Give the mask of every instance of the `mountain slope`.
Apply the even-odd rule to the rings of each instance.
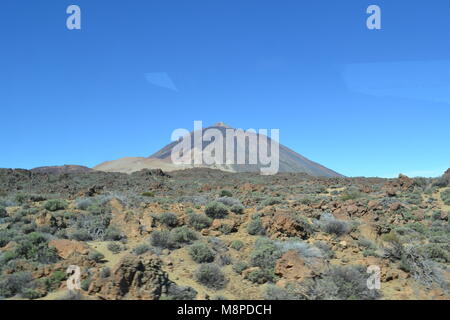
[[[242,152],[245,156],[246,164],[233,164],[195,165],[189,164],[181,165],[173,164],[171,157],[174,148],[178,145],[179,141],[172,142],[155,153],[148,158],[127,158],[106,162],[93,168],[97,170],[115,172],[126,172],[128,173],[146,168],[152,169],[159,168],[168,171],[197,167],[205,167],[227,171],[236,172],[260,172],[261,168],[268,167],[260,163],[259,158],[257,164],[249,164],[249,149],[239,145],[236,138],[235,137],[233,143],[235,163],[237,159],[236,152]],[[337,177],[343,176],[338,173],[306,158],[292,150],[280,144],[279,147],[279,172],[301,172],[306,173],[312,176]],[[196,142],[194,138],[194,132],[190,132],[191,148],[188,152],[184,152],[183,156],[193,156],[194,150],[204,150],[213,143],[217,151],[218,146],[215,140],[211,141],[202,141]],[[224,137],[227,130],[233,130],[234,134],[237,130],[222,123],[218,123],[213,126],[203,129],[203,134],[210,129],[217,129]],[[248,136],[259,140],[262,136],[258,133],[254,134],[250,133]],[[267,142],[269,149],[272,144],[277,142],[267,137]],[[226,146],[224,143],[223,150],[223,154],[226,154]]]

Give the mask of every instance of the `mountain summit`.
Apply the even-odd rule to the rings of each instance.
[[[189,149],[182,151],[183,157],[194,158],[195,153],[202,149],[205,153],[208,149],[214,149],[213,154],[221,150],[224,157],[229,152],[231,152],[233,160],[229,165],[225,161],[208,165],[204,163],[195,165],[192,161],[181,164],[172,163],[172,154],[180,144],[180,140],[172,142],[147,158],[125,158],[103,163],[93,168],[97,170],[111,172],[124,172],[129,173],[145,169],[151,169],[160,168],[166,171],[171,171],[196,167],[204,167],[232,172],[259,172],[266,166],[260,162],[259,157],[255,163],[248,160],[257,154],[258,149],[250,147],[249,140],[260,141],[267,141],[267,147],[270,151],[271,144],[277,144],[277,142],[266,136],[256,132],[246,131],[243,144],[238,144],[236,136],[241,132],[222,122],[219,122],[212,126],[193,131],[183,137],[188,143]],[[342,175],[317,163],[310,160],[281,144],[279,144],[279,165],[278,172],[283,173],[290,172],[295,173],[297,172],[306,173],[312,176],[335,177],[341,177]],[[218,134],[222,134],[223,139],[205,138],[211,132]],[[230,134],[235,137],[230,140],[230,145],[225,144],[226,134]],[[241,154],[245,161],[244,163],[237,161],[238,157],[237,154]],[[200,141],[197,137],[203,137]]]

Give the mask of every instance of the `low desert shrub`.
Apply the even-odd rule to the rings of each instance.
[[[384,240],[389,244],[385,249],[385,256],[391,260],[400,262],[400,269],[411,274],[414,279],[426,285],[430,286],[434,283],[446,288],[446,281],[438,264],[430,258],[426,257],[420,247],[410,243],[404,243],[402,238],[392,231],[389,235],[385,235]]]
[[[65,301],[65,300],[69,301],[71,300],[73,301],[84,300],[84,298],[80,291],[68,290],[64,295],[59,298],[59,300]]]
[[[263,284],[267,282],[273,281],[275,277],[273,270],[266,268],[265,269],[257,268],[257,269],[250,272],[246,274],[245,278],[253,283],[258,284]]]
[[[1,248],[7,245],[10,241],[14,239],[15,235],[14,231],[12,230],[0,230],[0,248]]]
[[[230,255],[226,253],[221,253],[217,255],[214,261],[214,262],[220,266],[232,265],[233,261]]]
[[[232,270],[238,274],[242,274],[243,271],[249,268],[249,266],[247,262],[243,261],[238,261],[240,262],[235,263],[232,268],[234,269]]]
[[[44,264],[51,264],[57,262],[59,259],[56,249],[48,246],[48,236],[41,233],[36,232],[32,232],[21,239],[18,243],[14,251],[18,258],[22,258],[27,260]]]
[[[181,227],[175,228],[170,231],[166,230],[159,231],[155,231],[151,234],[151,238],[150,240],[152,245],[156,247],[168,249],[174,249],[179,248],[185,244],[189,244],[198,239],[197,234],[192,230],[185,226]]]
[[[247,226],[247,232],[251,235],[264,235],[265,233],[265,229],[263,226],[260,218],[255,218],[250,221]]]
[[[230,197],[220,197],[222,198],[218,198],[216,201],[221,203],[229,207],[232,207],[236,205],[242,205],[241,201],[240,201],[237,199]]]
[[[282,253],[289,251],[297,251],[298,255],[304,258],[322,258],[323,254],[321,250],[317,247],[305,242],[298,240],[290,240],[288,241],[275,241],[274,244],[279,248]]]
[[[97,251],[91,251],[88,256],[88,259],[94,261],[98,263],[99,262],[104,261],[102,260],[106,257],[103,254]]]
[[[43,284],[45,287],[47,291],[53,291],[59,288],[61,284],[61,282],[67,278],[66,273],[62,271],[56,271],[50,276],[42,279]]]
[[[177,221],[177,215],[174,213],[168,212],[164,212],[166,213],[163,213],[158,216],[157,215],[157,220],[161,222],[163,224],[168,227],[176,227],[178,222]]]
[[[427,258],[442,263],[449,263],[450,261],[450,255],[448,249],[448,244],[429,243],[420,248],[421,253]]]
[[[171,236],[174,242],[178,244],[189,244],[193,241],[197,240],[198,238],[197,234],[192,230],[186,226],[182,226],[174,229],[171,232]]]
[[[91,206],[94,202],[92,198],[83,198],[81,199],[77,199],[75,202],[75,206],[76,204],[77,209],[85,211]]]
[[[100,277],[104,279],[104,278],[108,278],[111,274],[111,269],[108,267],[103,267],[100,272]]]
[[[145,244],[141,244],[139,245],[133,249],[133,253],[136,255],[141,255],[151,250],[151,247],[149,245]]]
[[[156,247],[163,248],[171,249],[175,247],[175,245],[172,240],[171,237],[170,231],[166,230],[161,230],[163,231],[156,231],[152,232],[150,240],[151,244]]]
[[[117,254],[121,252],[123,248],[121,244],[116,242],[110,242],[112,243],[108,243],[107,248],[110,251],[115,254]]]
[[[348,222],[341,220],[336,219],[335,217],[330,214],[323,214],[321,217],[319,223],[318,221],[319,226],[324,232],[338,236],[338,237],[348,233],[352,230],[351,226]]]
[[[205,244],[200,242],[192,244],[189,249],[189,253],[193,260],[198,263],[206,263],[214,261],[215,255],[215,253]]]
[[[270,206],[283,203],[282,202],[282,199],[278,197],[269,197],[262,201],[261,205],[264,206]]]
[[[51,199],[53,200],[49,200],[44,204],[44,208],[49,211],[54,212],[54,211],[63,210],[67,208],[67,204],[64,200],[56,199]]]
[[[28,289],[32,289],[33,285],[33,279],[31,273],[27,272],[19,272],[11,274],[0,276],[0,297],[9,298],[24,293]]]
[[[358,189],[354,187],[350,187],[345,190],[345,191],[341,193],[340,199],[341,201],[354,200],[361,198],[363,195],[363,193],[358,190]]]
[[[213,202],[209,204],[208,204],[205,209],[205,214],[209,217],[213,219],[220,219],[225,218],[228,214],[228,210],[227,206],[222,203],[218,202]]]
[[[224,273],[218,265],[211,263],[207,264],[203,264],[199,266],[194,275],[195,280],[206,287],[217,290],[222,289],[226,286],[227,280]]]
[[[256,242],[252,251],[250,254],[250,262],[251,266],[260,268],[251,274],[249,274],[247,278],[251,281],[261,284],[269,281],[273,281],[275,277],[274,273],[274,269],[276,261],[281,257],[282,253],[280,249],[272,240],[265,238],[259,238]]]
[[[8,217],[8,214],[6,210],[3,206],[0,206],[0,218],[3,218]]]
[[[251,265],[255,267],[266,268],[270,269],[274,267],[277,259],[281,258],[282,252],[278,247],[272,240],[265,238],[259,238],[256,242],[250,256]]]
[[[441,193],[441,198],[445,205],[446,205],[450,206],[450,189],[447,190],[442,192]]]
[[[244,247],[244,243],[240,240],[235,240],[231,243],[230,247],[236,250],[239,251]]]
[[[335,253],[333,250],[331,245],[324,241],[318,241],[314,243],[315,246],[320,249],[322,253],[324,258],[329,259],[331,259],[335,257]]]
[[[302,299],[299,296],[285,288],[280,287],[272,284],[268,284],[264,289],[264,291],[263,296],[265,300],[280,300],[284,301],[291,300],[298,300]]]
[[[124,237],[123,233],[121,231],[114,227],[109,226],[105,231],[103,238],[103,240],[108,241],[118,241],[123,239]]]
[[[206,228],[210,227],[212,223],[212,219],[207,216],[203,214],[188,213],[188,225],[199,231]]]
[[[197,291],[191,287],[186,286],[182,286],[174,284],[171,284],[168,289],[166,294],[159,299],[164,300],[177,300],[175,301],[183,300],[193,300],[195,299],[197,295]]]
[[[222,197],[232,197],[233,195],[231,191],[227,190],[221,190],[220,195]]]
[[[30,288],[27,288],[23,290],[21,294],[21,297],[26,299],[33,300],[40,298],[43,296],[43,293],[40,292],[34,289]]]
[[[154,192],[150,192],[152,191],[148,192],[143,192],[141,195],[144,197],[155,197],[155,196]]]
[[[83,229],[78,229],[80,230],[75,230],[69,233],[68,235],[69,239],[71,239],[79,241],[87,241],[92,240],[90,235],[88,231]]]
[[[309,299],[320,300],[371,300],[376,299],[380,296],[380,292],[377,290],[370,290],[367,285],[368,274],[366,272],[366,268],[357,266],[333,266],[328,272],[317,279],[307,281],[305,284],[307,296]]]
[[[245,207],[241,204],[235,204],[237,205],[233,205],[230,209],[230,211],[236,214],[243,214],[245,209]]]
[[[88,291],[90,285],[92,281],[92,276],[90,273],[86,278],[81,281],[81,289],[85,291]]]

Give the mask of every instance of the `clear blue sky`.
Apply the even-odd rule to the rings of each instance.
[[[192,129],[194,120],[202,120],[206,126],[222,121],[234,127],[247,128],[279,128],[282,143],[309,158],[348,176],[397,176],[400,172],[412,175],[439,175],[450,165],[450,2],[446,0],[402,0],[390,1],[340,0],[290,1],[260,0],[144,0],[115,1],[97,0],[49,0],[41,1],[3,0],[0,7],[0,111],[0,167],[29,168],[46,165],[76,164],[93,166],[101,162],[127,156],[148,156],[169,142],[172,131],[177,128]],[[366,28],[366,7],[375,3],[382,8],[382,30],[372,32]],[[66,27],[66,8],[71,4],[80,5],[82,12],[82,31],[69,31]],[[153,85],[155,81],[167,81],[169,89]]]

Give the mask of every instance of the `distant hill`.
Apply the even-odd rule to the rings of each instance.
[[[191,165],[187,164],[183,165],[177,165],[172,163],[171,156],[173,149],[179,142],[174,141],[147,158],[125,158],[113,161],[104,162],[93,168],[96,170],[111,172],[124,172],[129,173],[147,168],[149,169],[160,168],[166,171],[171,171],[196,167],[204,167],[226,171],[235,172],[259,172],[263,165],[258,162],[257,164],[237,164]],[[312,176],[335,177],[342,177],[342,175],[317,163],[310,160],[281,144],[279,146],[279,172],[306,173]],[[194,139],[194,132],[190,132],[191,148],[187,153],[193,153],[194,149],[203,150],[211,143],[217,143],[214,141],[210,142],[206,142],[196,145]],[[218,123],[211,127],[204,128],[203,132],[212,128],[219,130],[224,136],[227,129],[237,130],[222,123]],[[237,144],[235,141],[234,146],[234,155],[238,151],[245,152],[247,160],[249,156],[248,150],[237,150]],[[268,137],[268,146],[275,142]],[[224,146],[224,155],[226,152],[226,146]],[[258,140],[261,136],[256,134]]]
[[[65,165],[61,166],[52,166],[38,167],[30,170],[30,171],[40,173],[50,173],[54,174],[71,173],[84,173],[93,171],[93,169],[84,166],[72,165]]]

